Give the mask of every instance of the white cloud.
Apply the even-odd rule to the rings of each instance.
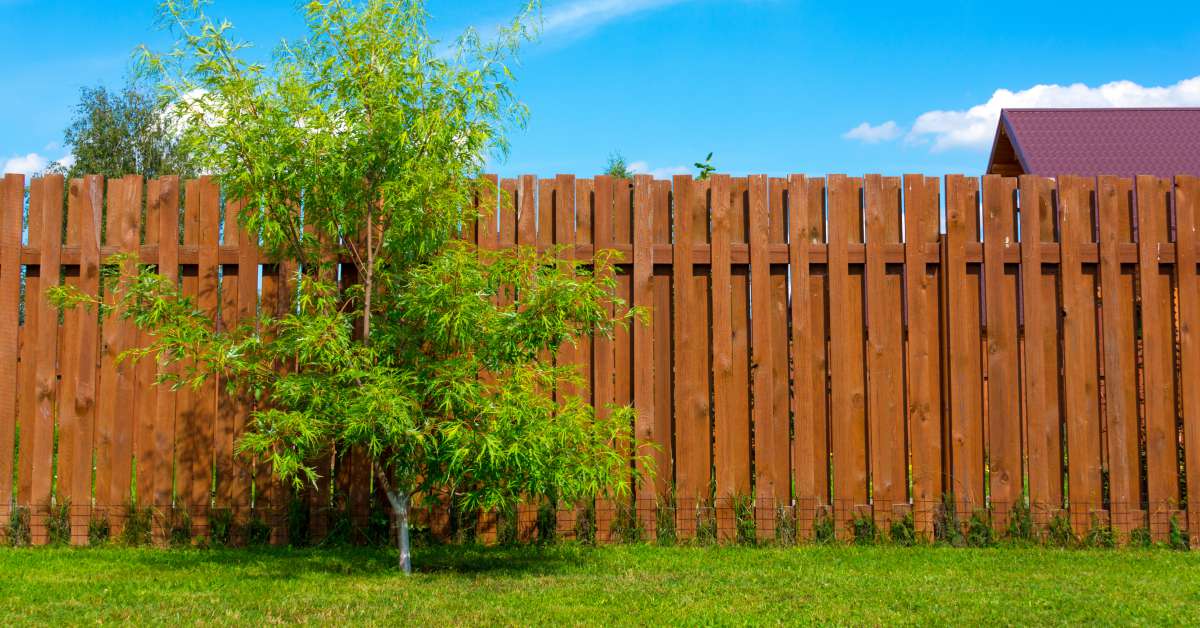
[[[908,136],[908,140],[920,143],[931,141],[934,152],[957,148],[984,150],[990,147],[1002,108],[1137,107],[1200,106],[1200,75],[1166,86],[1143,86],[1127,80],[1116,81],[1093,87],[1080,83],[1063,86],[1055,84],[1040,85],[1014,92],[1005,88],[996,90],[987,102],[962,110],[936,110],[923,113],[916,119]]]
[[[22,174],[28,177],[42,172],[49,164],[49,160],[38,153],[29,153],[23,156],[14,156],[7,159],[4,164],[2,172],[6,174]]]
[[[660,179],[667,178],[679,174],[687,174],[691,172],[691,169],[685,166],[672,166],[655,168],[651,168],[646,161],[636,161],[629,164],[628,170],[635,174],[648,174]]]
[[[549,8],[544,11],[541,31],[543,35],[582,35],[610,21],[630,15],[682,3],[690,0],[574,0],[567,3]]]
[[[29,153],[25,155],[14,156],[7,159],[0,170],[0,175],[7,174],[22,174],[28,178],[42,174],[50,165],[58,165],[65,169],[69,169],[75,162],[75,155],[68,153],[59,159],[52,162],[46,157],[38,153]]]
[[[860,124],[842,135],[843,138],[872,144],[897,139],[902,133],[902,129],[893,121],[890,120],[881,124],[873,126],[866,122]]]

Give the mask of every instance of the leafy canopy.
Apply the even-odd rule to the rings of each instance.
[[[163,380],[193,386],[219,373],[233,390],[257,400],[248,432],[238,450],[270,461],[275,472],[299,485],[318,477],[312,461],[355,448],[367,452],[388,491],[448,500],[463,508],[507,507],[522,498],[554,494],[567,501],[605,491],[628,491],[631,408],[594,409],[577,393],[582,383],[576,368],[553,363],[556,348],[590,334],[608,334],[638,314],[614,296],[613,268],[607,252],[586,266],[554,250],[484,251],[460,238],[461,228],[475,220],[487,155],[505,152],[505,129],[524,123],[526,111],[512,93],[509,65],[521,41],[529,36],[530,7],[491,43],[468,31],[449,54],[427,34],[426,14],[421,0],[312,1],[304,6],[308,37],[279,45],[270,67],[253,60],[229,23],[210,20],[200,2],[164,1],[161,16],[178,36],[177,46],[164,53],[145,52],[145,67],[161,79],[164,101],[174,103],[185,122],[180,140],[206,171],[215,173],[227,198],[245,201],[237,221],[296,278],[293,307],[278,313],[264,311],[233,329],[214,328],[213,316],[179,293],[177,277],[161,277],[146,267],[113,284],[110,310],[157,334],[152,345],[131,351],[132,358],[155,356],[171,365]],[[63,290],[58,297],[65,305],[89,299]]]

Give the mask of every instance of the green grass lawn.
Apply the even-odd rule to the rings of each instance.
[[[409,579],[396,573],[392,551],[356,548],[311,550],[0,549],[0,623],[195,623],[340,622],[406,624],[486,624],[563,623],[603,624],[720,623],[901,623],[1176,624],[1200,622],[1200,554],[1165,551],[1071,551],[1034,548],[965,549],[877,547],[805,547],[792,549],[613,547],[593,548],[565,545],[542,549],[431,548],[416,553],[417,574]]]

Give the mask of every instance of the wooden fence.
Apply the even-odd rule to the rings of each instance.
[[[565,245],[583,260],[608,247],[624,254],[617,289],[628,302],[652,310],[652,323],[562,348],[556,359],[581,365],[594,404],[633,404],[639,412],[633,430],[657,463],[657,478],[636,488],[632,508],[599,499],[594,510],[601,541],[612,535],[622,512],[635,514],[650,537],[668,521],[685,540],[713,519],[721,539],[734,535],[738,496],[752,496],[757,535],[771,537],[777,522],[793,521],[802,539],[826,516],[844,536],[854,518],[872,518],[881,527],[911,512],[919,533],[930,534],[941,498],[951,491],[960,518],[984,508],[1000,530],[1015,504],[1028,503],[1038,524],[1066,515],[1077,532],[1109,524],[1122,535],[1141,527],[1162,539],[1173,519],[1195,538],[1200,531],[1200,295],[1197,271],[1200,178],[962,177],[729,177],[619,180],[562,176],[497,180],[480,201],[481,219],[464,234],[484,247]],[[0,487],[2,516],[15,505],[32,509],[34,542],[44,541],[50,503],[70,503],[73,540],[84,541],[89,518],[108,517],[119,531],[127,503],[186,509],[201,532],[212,509],[229,509],[239,522],[258,516],[284,541],[284,514],[296,500],[261,467],[234,455],[234,440],[245,424],[246,406],[215,382],[200,390],[175,393],[152,385],[156,364],[114,362],[115,355],[147,338],[128,323],[50,307],[45,290],[61,281],[95,292],[101,267],[110,253],[132,250],[170,276],[222,325],[289,305],[297,269],[260,259],[255,241],[240,230],[213,181],[118,179],[33,179],[8,175],[0,189]],[[312,534],[321,536],[343,512],[361,529],[374,499],[366,461],[348,455],[329,461],[320,488],[305,495]],[[558,528],[570,535],[578,509],[559,506]],[[532,505],[518,513],[521,534],[532,534],[537,515]],[[496,517],[485,516],[477,524],[485,538],[495,538]],[[427,518],[436,533],[452,525],[445,513]]]

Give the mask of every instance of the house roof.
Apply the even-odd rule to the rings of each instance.
[[[1110,108],[1106,109],[1006,109],[1002,111],[987,171],[994,174],[1029,174],[1055,176],[1068,174],[1088,176],[1107,175],[1130,176],[1144,174],[1166,177],[1182,174],[1200,175],[1200,108]]]

